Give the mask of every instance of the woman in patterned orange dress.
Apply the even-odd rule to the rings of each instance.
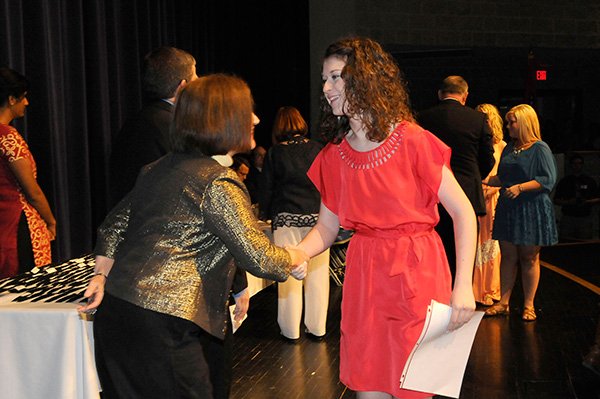
[[[13,276],[35,266],[39,267],[52,263],[50,241],[54,239],[56,234],[56,222],[47,200],[36,179],[37,174],[35,162],[27,144],[15,128],[9,125],[14,119],[23,117],[28,104],[27,95],[28,83],[25,77],[11,69],[2,67],[0,71],[0,278]]]
[[[500,246],[497,240],[492,239],[492,231],[496,205],[499,197],[500,188],[486,185],[489,177],[497,174],[500,157],[506,143],[503,139],[502,119],[496,107],[491,104],[480,104],[475,109],[484,113],[488,116],[488,123],[492,131],[495,163],[493,169],[484,180],[483,188],[486,210],[486,216],[478,216],[479,226],[478,244],[473,277],[473,288],[476,301],[486,306],[490,306],[500,299]]]

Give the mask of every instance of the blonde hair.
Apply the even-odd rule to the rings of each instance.
[[[498,110],[493,104],[484,103],[480,104],[476,107],[476,110],[485,113],[487,116],[487,120],[491,129],[492,133],[492,139],[494,144],[496,144],[503,140],[504,135],[503,130],[503,122]]]
[[[524,143],[541,140],[541,136],[539,120],[535,111],[529,104],[521,104],[511,108],[504,119],[508,122],[508,116],[513,115],[518,123],[519,129],[518,134],[518,138],[521,143]]]

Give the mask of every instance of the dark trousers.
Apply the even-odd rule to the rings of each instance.
[[[448,260],[453,284],[456,273],[456,259],[455,242],[454,227],[452,219],[441,203],[438,207],[440,218],[439,222],[435,229],[442,241],[446,254]],[[479,222],[477,218],[477,234],[479,231]]]
[[[212,336],[190,321],[144,309],[110,295],[106,294],[94,320],[94,331],[96,364],[104,399],[123,398],[182,398],[213,399],[213,391],[208,362],[205,352],[207,347],[217,354],[224,349]]]
[[[33,253],[33,249],[31,240],[30,231],[28,226],[26,217],[24,212],[22,212],[19,222],[17,233],[17,253],[19,265],[18,274],[24,273],[32,269],[35,265]]]
[[[214,399],[229,399],[232,376],[232,370],[233,334],[231,330],[231,322],[230,322],[223,341],[213,336],[209,336],[209,339],[203,349],[205,358],[209,366],[210,378],[213,388]]]

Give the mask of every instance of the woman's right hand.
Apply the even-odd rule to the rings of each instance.
[[[95,258],[95,266],[94,270],[95,274],[91,279],[84,294],[84,298],[87,298],[87,304],[79,307],[77,311],[91,313],[93,314],[102,301],[104,296],[104,290],[107,278],[111,270],[115,260],[98,254]]]
[[[87,300],[87,304],[81,306],[76,309],[80,312],[89,313],[95,313],[95,311],[102,301],[104,294],[104,288],[106,281],[107,277],[102,274],[97,274],[92,277],[84,294],[84,296]]]
[[[305,262],[300,265],[292,269],[290,273],[295,279],[299,280],[303,280],[306,276],[307,274],[308,264],[309,263]]]
[[[309,261],[310,259],[304,250],[297,248],[299,247],[293,246],[286,246],[285,248],[288,252],[290,254],[291,260],[291,265],[294,266],[298,266],[304,263]]]
[[[53,224],[48,224],[46,225],[49,236],[50,241],[53,241],[56,237],[56,225],[55,223]]]
[[[307,273],[308,263],[310,259],[306,253],[306,252],[294,246],[285,247],[290,255],[292,261],[291,263],[293,267],[290,272],[293,277],[298,280],[301,280],[305,278]]]

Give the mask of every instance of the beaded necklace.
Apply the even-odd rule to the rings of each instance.
[[[532,146],[535,142],[536,141],[532,141],[521,145],[517,146],[514,147],[512,152],[514,156],[518,156],[522,151],[526,150]]]

